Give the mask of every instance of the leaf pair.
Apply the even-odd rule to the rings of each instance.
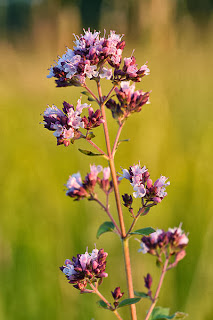
[[[98,238],[103,234],[107,232],[113,232],[115,228],[114,224],[110,221],[106,221],[100,226],[97,232],[97,233],[96,237]],[[146,227],[148,228],[143,228],[130,233],[130,235],[136,235],[147,236],[152,233],[156,230],[151,227]]]

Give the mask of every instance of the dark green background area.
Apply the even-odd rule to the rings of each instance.
[[[78,148],[93,150],[82,140],[69,147],[57,146],[53,134],[43,129],[41,113],[45,110],[47,104],[61,107],[64,100],[76,105],[81,89],[77,88],[55,88],[54,80],[45,78],[50,66],[57,57],[63,54],[66,46],[73,47],[73,33],[80,34],[83,26],[102,30],[112,29],[125,34],[126,46],[123,57],[131,56],[133,48],[139,66],[148,61],[151,74],[135,87],[144,91],[151,90],[150,105],[145,105],[140,113],[132,115],[125,125],[120,139],[131,139],[128,143],[121,144],[116,155],[116,170],[121,172],[120,166],[125,168],[139,161],[148,168],[154,181],[162,174],[169,178],[168,196],[146,216],[138,222],[137,229],[149,226],[166,229],[183,223],[183,229],[188,232],[190,240],[186,256],[175,269],[168,272],[160,296],[159,304],[165,307],[171,307],[171,313],[178,311],[188,312],[190,320],[210,320],[213,316],[212,302],[213,290],[212,252],[211,248],[213,223],[212,216],[213,201],[212,190],[212,157],[213,121],[212,63],[213,49],[212,36],[213,26],[211,1],[199,2],[165,0],[161,1],[98,1],[94,10],[92,5],[96,2],[72,1],[6,1],[0,4],[0,28],[1,32],[0,49],[0,90],[1,144],[0,165],[1,203],[0,226],[0,320],[50,320],[69,319],[82,320],[113,319],[114,315],[97,307],[95,295],[82,295],[68,283],[59,269],[65,259],[94,248],[94,244],[108,252],[107,270],[109,277],[105,279],[100,289],[107,298],[111,300],[111,292],[118,285],[127,294],[123,261],[120,242],[114,234],[108,233],[96,239],[97,228],[108,219],[97,204],[85,201],[75,202],[65,196],[64,185],[70,175],[79,171],[85,177],[91,163],[107,165],[104,159],[87,157],[78,152]],[[143,291],[143,278],[148,272],[152,274],[155,288],[161,271],[155,266],[155,258],[137,253],[140,244],[132,238],[130,245],[135,291]],[[118,127],[107,110],[111,143]],[[104,136],[101,128],[96,128],[94,142],[104,147]],[[143,319],[149,304],[143,300],[138,306],[139,319]],[[121,193],[132,193],[132,188],[126,180],[120,184]],[[111,200],[111,211],[117,220],[113,194]],[[103,85],[104,95],[112,86],[107,80]],[[125,220],[128,226],[131,222],[128,211],[124,208]],[[125,307],[121,312],[125,320],[129,312]],[[135,201],[136,210],[140,203]],[[94,84],[88,81],[89,86]]]

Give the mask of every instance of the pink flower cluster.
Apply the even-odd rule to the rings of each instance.
[[[86,288],[88,283],[94,283],[103,278],[108,277],[108,275],[105,271],[106,265],[106,259],[109,253],[104,252],[104,249],[97,250],[96,248],[92,250],[92,253],[85,252],[85,254],[78,254],[77,257],[73,257],[72,260],[66,259],[64,265],[59,269],[64,273],[71,284],[77,289],[81,290],[81,292],[84,292]]]
[[[114,68],[119,68],[121,62],[122,52],[125,46],[125,42],[122,40],[122,36],[116,34],[115,31],[111,31],[107,38],[105,34],[102,38],[99,31],[92,33],[89,28],[87,32],[84,29],[84,34],[79,36],[74,35],[76,40],[74,41],[75,45],[73,50],[67,48],[67,50],[63,56],[59,58],[55,65],[51,67],[48,77],[55,77],[57,86],[62,87],[72,85],[84,85],[86,78],[90,79],[99,77],[108,79],[112,79],[112,69],[103,66],[105,62]]]
[[[148,236],[142,237],[139,252],[146,253],[157,256],[160,262],[163,253],[166,257],[175,256],[174,262],[169,267],[173,267],[177,265],[177,263],[185,257],[186,253],[184,249],[187,245],[189,240],[188,237],[181,228],[181,224],[179,227],[171,228],[170,227],[166,233],[164,230],[158,229],[153,233]]]
[[[132,113],[141,111],[143,105],[149,103],[149,92],[144,92],[140,90],[135,91],[135,84],[134,82],[131,86],[129,81],[123,81],[125,82],[121,82],[120,88],[119,90],[117,86],[115,89],[116,95],[118,100],[118,104],[114,99],[109,99],[106,103],[107,108],[111,110],[113,118],[117,119],[121,121],[128,117]]]
[[[54,131],[54,135],[57,139],[57,145],[63,144],[67,147],[70,143],[70,141],[81,138],[83,136],[80,130],[84,128],[87,130],[100,126],[101,123],[103,123],[103,120],[99,110],[94,113],[93,109],[86,103],[82,104],[80,98],[77,103],[76,109],[74,109],[74,106],[64,101],[63,104],[63,111],[59,109],[55,106],[49,107],[45,110],[43,115],[44,121],[44,127],[51,131]],[[82,117],[81,114],[84,108],[88,108],[89,113],[88,118],[86,116]]]
[[[145,64],[138,69],[136,62],[136,60],[134,56],[132,56],[128,58],[124,58],[124,64],[122,69],[119,69],[115,70],[114,75],[114,79],[115,81],[127,80],[131,80],[135,82],[140,82],[142,77],[150,74],[150,71],[146,64]]]
[[[162,201],[162,200],[167,194],[165,190],[166,186],[170,185],[170,181],[166,182],[167,178],[164,176],[162,176],[154,182],[154,186],[152,180],[150,179],[150,175],[147,168],[145,166],[141,167],[139,163],[138,165],[131,166],[130,165],[129,170],[125,169],[123,169],[123,174],[120,174],[119,180],[125,179],[129,180],[134,189],[133,196],[136,198],[142,198],[146,200],[145,206],[150,206],[154,204],[156,204]]]
[[[97,183],[100,187],[105,193],[109,193],[111,192],[113,188],[112,181],[109,180],[110,176],[110,168],[108,167],[103,168],[102,166],[90,165],[90,173],[87,174],[83,182],[80,173],[76,173],[69,177],[66,186],[68,190],[66,191],[66,195],[70,196],[76,200],[81,200],[79,199],[87,198],[91,199],[93,197],[94,193],[94,189]],[[99,172],[103,172],[103,178],[98,177]]]

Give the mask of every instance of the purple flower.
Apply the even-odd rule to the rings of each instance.
[[[108,255],[103,249],[99,250],[95,248],[90,254],[87,250],[84,254],[78,254],[77,257],[73,257],[72,260],[66,259],[64,265],[59,269],[64,273],[71,284],[77,289],[81,290],[81,293],[85,291],[88,283],[96,283],[100,279],[107,277],[109,275],[105,272],[106,264],[106,259]]]
[[[127,118],[133,113],[136,112],[140,112],[144,104],[149,103],[149,92],[144,92],[140,90],[135,91],[135,84],[130,85],[130,81],[123,81],[125,82],[121,82],[120,89],[117,86],[115,89],[116,95],[118,100],[118,104],[114,99],[109,99],[106,103],[106,107],[110,109],[114,118],[119,120],[119,122],[125,121],[123,120]]]
[[[98,175],[103,169],[101,165],[95,166],[97,165],[90,165],[90,169],[89,178],[91,180],[97,180],[97,177]]]
[[[142,206],[149,207],[161,202],[163,198],[167,195],[165,187],[166,188],[170,184],[169,180],[168,182],[165,181],[169,178],[162,176],[153,184],[146,166],[141,167],[139,162],[139,164],[132,166],[129,167],[129,170],[125,169],[121,169],[123,170],[123,174],[120,174],[119,180],[122,180],[124,178],[130,181],[130,183],[133,187],[134,190],[133,195],[136,198],[144,198],[145,202]]]
[[[57,145],[63,144],[67,147],[69,145],[71,140],[79,139],[83,134],[78,130],[84,127],[84,122],[81,116],[82,110],[90,107],[87,103],[82,104],[80,98],[77,103],[76,109],[75,111],[74,106],[64,101],[63,106],[63,111],[59,109],[55,106],[49,107],[45,110],[43,115],[44,121],[44,127],[51,131],[54,131],[54,135],[57,139]]]
[[[137,251],[144,253],[148,253],[157,256],[159,261],[161,261],[161,256],[164,255],[168,258],[173,258],[173,262],[171,262],[169,268],[176,266],[178,262],[184,258],[186,253],[184,249],[187,245],[189,240],[187,234],[182,230],[181,225],[177,228],[170,229],[170,227],[166,233],[164,230],[158,229],[153,233],[148,236],[142,237],[140,245],[142,247]]]
[[[67,48],[67,50],[63,56],[59,58],[55,65],[50,68],[48,78],[55,77],[57,86],[62,87],[73,85],[83,86],[84,85],[86,78],[92,79],[97,77],[111,79],[113,74],[111,69],[108,69],[102,64],[107,63],[114,68],[119,68],[122,58],[122,54],[125,44],[122,40],[122,36],[116,34],[115,31],[111,31],[108,37],[104,34],[104,38],[100,36],[100,32],[91,32],[89,29],[79,36],[75,35],[75,44],[73,50]]]

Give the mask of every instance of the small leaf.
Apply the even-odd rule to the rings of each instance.
[[[94,98],[90,97],[88,97],[88,101],[96,101]]]
[[[118,143],[119,144],[123,142],[129,142],[131,140],[129,139],[122,139],[124,140],[119,140]]]
[[[97,232],[97,233],[96,237],[99,238],[102,234],[107,232],[111,232],[113,231],[115,227],[113,223],[111,221],[107,221],[103,223],[99,228]]]
[[[82,153],[88,156],[104,156],[101,154],[96,154],[88,150],[80,149],[81,148],[77,149]]]
[[[151,228],[153,227],[148,227],[146,228],[141,229],[131,232],[130,234],[142,235],[147,236],[152,233],[155,232],[155,229]]]
[[[169,316],[169,313],[170,309],[168,308],[159,307],[155,307],[152,312],[150,316],[149,320],[164,319],[169,319],[164,317],[167,317]]]
[[[117,308],[123,307],[129,305],[134,304],[140,301],[142,299],[138,298],[127,298],[129,299],[124,299],[124,300],[120,302]]]
[[[181,312],[177,312],[173,315],[174,317],[170,319],[185,319],[188,315],[188,314]]]
[[[98,306],[105,309],[109,309],[108,305],[102,300],[98,300],[100,301],[97,301]]]
[[[86,140],[90,140],[94,138],[96,136],[92,133],[94,132],[89,132],[86,137]]]
[[[188,314],[181,312],[177,312],[174,314],[170,316],[169,315],[169,308],[156,307],[152,312],[150,318],[150,320],[160,320],[181,319],[185,319],[188,315]]]
[[[135,296],[142,298],[150,298],[149,295],[144,292],[140,292],[134,291]]]
[[[92,95],[87,91],[82,91],[81,94],[88,96],[88,97]]]

